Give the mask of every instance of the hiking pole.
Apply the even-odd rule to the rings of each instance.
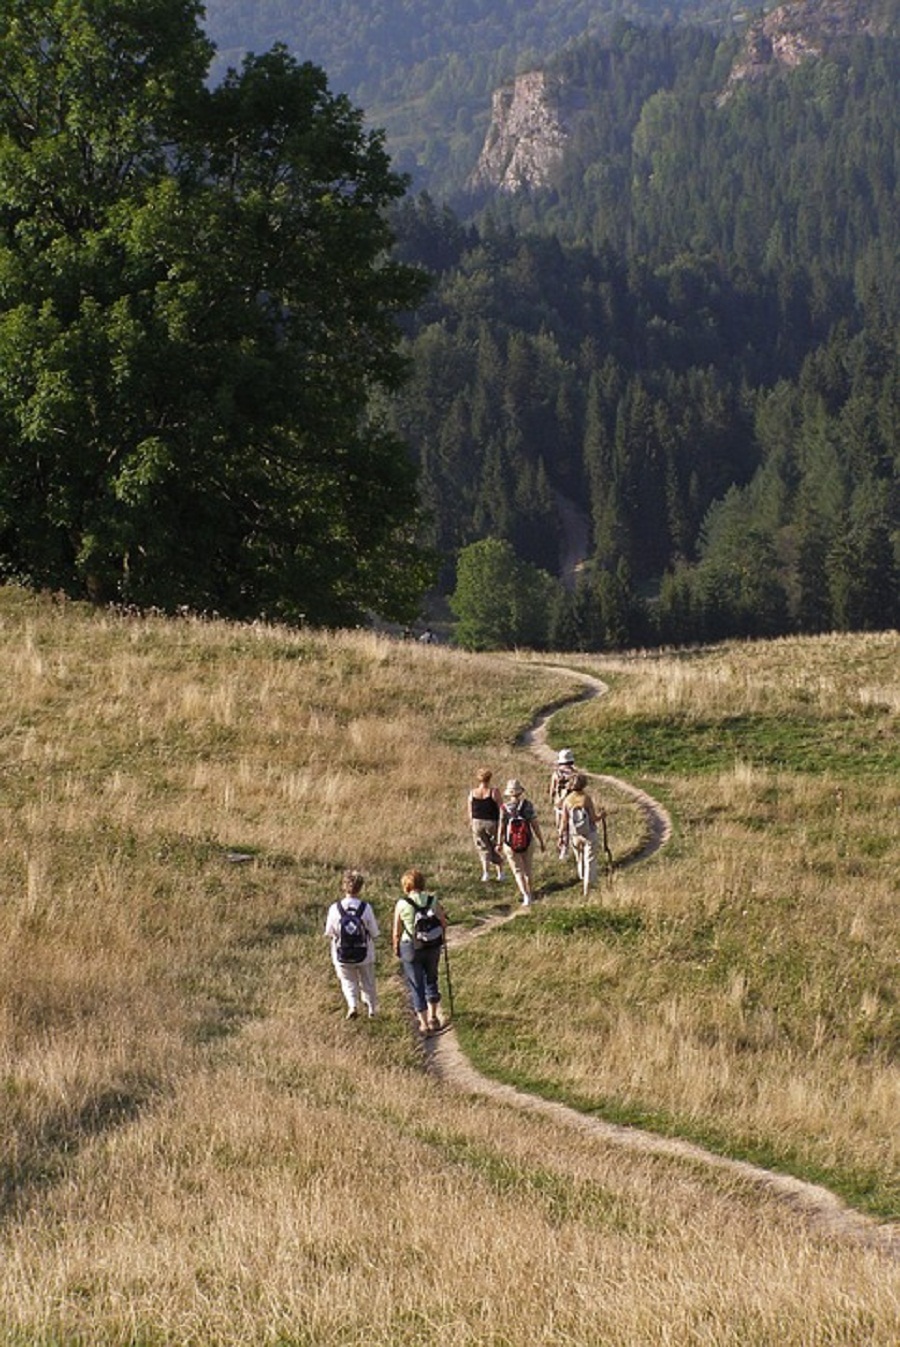
[[[443,946],[444,951],[445,967],[448,997],[451,1017],[454,1018],[454,1005],[449,955],[446,937]]]
[[[611,875],[614,868],[614,864],[612,852],[608,842],[607,821],[605,809],[601,814],[603,842],[604,851],[607,859],[608,868]]]

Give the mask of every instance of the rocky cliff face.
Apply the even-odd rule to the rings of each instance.
[[[856,35],[885,33],[890,26],[885,9],[866,0],[794,0],[775,9],[749,27],[743,52],[732,69],[721,100],[727,99],[739,83],[763,79],[780,71],[793,69],[807,59],[823,56],[838,43]]]
[[[482,151],[467,186],[474,192],[495,191],[510,193],[547,186],[563,157],[579,110],[578,94],[544,71],[531,71],[494,93],[491,121]],[[898,30],[898,0],[791,0],[749,25],[743,50],[734,65],[719,101],[726,101],[742,81],[763,79],[825,54],[850,37],[861,34],[878,35]]]
[[[509,193],[546,185],[563,155],[568,134],[563,112],[559,83],[540,71],[533,71],[516,78],[512,85],[504,86],[494,94],[490,127],[476,167],[468,184],[474,192],[488,188]]]

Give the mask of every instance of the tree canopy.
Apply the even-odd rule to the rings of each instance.
[[[417,542],[417,474],[404,444],[373,413],[374,394],[397,388],[406,371],[397,349],[397,319],[422,295],[423,272],[393,261],[385,207],[404,194],[405,181],[391,170],[380,134],[364,131],[361,113],[329,90],[324,72],[278,48],[246,60],[211,89],[204,82],[212,50],[199,25],[201,6],[190,0],[9,0],[0,16],[0,561],[5,575],[102,601],[330,623],[355,620],[368,609],[399,620],[413,616],[431,569]]]

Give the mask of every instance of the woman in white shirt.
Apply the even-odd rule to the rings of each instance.
[[[343,877],[341,898],[331,904],[326,919],[324,934],[331,942],[333,964],[347,1005],[347,1019],[357,1018],[361,1002],[371,1019],[377,1013],[377,996],[375,976],[375,941],[379,934],[379,928],[371,905],[359,896],[365,882],[364,877],[358,870],[347,870]]]

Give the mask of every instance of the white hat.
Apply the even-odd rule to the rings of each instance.
[[[518,779],[515,778],[508,781],[504,793],[506,797],[516,797],[524,794],[524,787]]]
[[[557,757],[557,762],[559,765],[568,764],[573,764],[575,760],[573,750],[566,748],[559,751]]]

